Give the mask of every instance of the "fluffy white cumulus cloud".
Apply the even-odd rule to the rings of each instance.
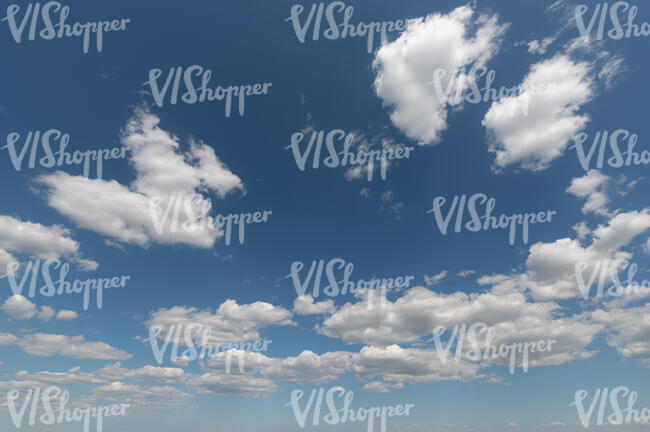
[[[434,349],[407,351],[399,345],[407,343],[421,343],[426,336],[430,348],[435,347],[431,337],[434,328],[441,326],[445,329],[441,341],[452,334],[454,327],[464,325],[468,328],[475,324],[494,328],[496,335],[491,342],[491,346],[508,345],[553,340],[552,350],[530,354],[529,366],[552,365],[591,357],[596,352],[587,350],[595,336],[604,329],[602,324],[592,322],[585,315],[565,316],[558,304],[551,302],[531,302],[524,293],[526,277],[481,277],[480,284],[494,284],[492,290],[482,293],[470,294],[459,292],[448,294],[438,293],[422,287],[414,287],[394,301],[367,297],[356,303],[350,303],[343,306],[322,324],[319,331],[327,336],[339,338],[350,344],[362,343],[368,345],[354,360],[357,374],[363,376],[369,375],[357,367],[364,351],[403,356],[407,358],[435,357],[437,363],[441,363]],[[478,378],[475,372],[480,368],[493,364],[508,365],[509,359],[484,358],[479,361],[468,362],[468,369],[454,371],[444,379],[461,379]],[[423,371],[424,380],[443,379],[429,371]],[[410,379],[389,379],[380,373],[379,367],[376,376],[382,375],[384,380],[405,381]],[[481,346],[486,346],[484,337]]]
[[[593,319],[606,325],[612,330],[607,338],[608,344],[617,350],[618,353],[624,357],[636,359],[647,367],[650,366],[650,340],[647,335],[650,335],[650,303],[643,306],[631,308],[614,308],[610,310],[597,310],[592,313]]]
[[[633,255],[620,249],[627,245],[636,237],[650,228],[650,210],[646,210],[620,213],[610,219],[607,225],[599,225],[591,234],[593,238],[589,246],[584,247],[578,239],[564,238],[548,243],[541,242],[531,245],[526,263],[527,269],[527,285],[533,297],[538,300],[567,299],[578,297],[582,295],[580,288],[586,291],[591,287],[591,296],[596,289],[588,283],[595,273],[597,282],[602,268],[611,269],[624,260],[629,260]],[[579,284],[576,271],[578,267],[584,285]],[[608,275],[607,283],[612,281],[611,275]]]
[[[27,320],[37,315],[37,308],[33,303],[23,296],[17,294],[8,298],[0,307],[2,311],[13,318],[20,320]]]
[[[142,109],[138,109],[123,131],[121,142],[130,149],[130,161],[136,172],[136,177],[128,187],[113,180],[91,179],[80,176],[72,176],[61,171],[41,176],[38,180],[46,186],[49,205],[70,218],[81,227],[92,230],[122,242],[135,244],[145,247],[152,243],[177,243],[209,248],[224,232],[208,224],[193,223],[203,216],[207,217],[211,207],[211,200],[203,194],[212,190],[220,199],[233,191],[244,190],[240,178],[231,172],[217,157],[213,148],[201,142],[190,141],[188,151],[182,150],[178,138],[159,127],[160,118]],[[169,214],[176,206],[181,210],[177,218]],[[185,222],[188,229],[181,228]]]
[[[598,214],[605,215],[609,214],[606,207],[610,200],[604,190],[605,187],[611,179],[609,176],[603,174],[599,171],[595,169],[590,169],[585,176],[573,178],[567,192],[579,197],[586,198],[586,202],[581,211],[586,214],[592,212]]]
[[[205,363],[208,368],[213,372],[229,373],[236,374],[246,374],[253,375],[257,374],[262,370],[278,360],[270,357],[258,352],[256,352],[233,348],[222,351],[210,356]]]
[[[59,225],[46,226],[39,223],[24,221],[5,215],[0,215],[0,276],[6,274],[8,265],[17,261],[12,253],[20,254],[41,260],[56,259],[63,257],[67,258],[79,265],[82,270],[95,270],[98,266],[97,262],[82,258],[79,250],[80,244],[71,238],[69,230]]]
[[[554,317],[550,315],[540,315],[520,318],[514,321],[498,323],[494,327],[496,335],[490,345],[498,347],[502,345],[512,346],[519,343],[537,344],[542,340],[546,348],[541,352],[529,353],[526,367],[556,365],[577,360],[586,360],[598,352],[587,348],[598,334],[604,330],[604,325],[590,321],[588,315],[580,314],[574,316],[562,317]],[[484,359],[488,363],[506,366],[510,365],[510,356]],[[522,356],[518,354],[513,357],[515,366],[522,367]],[[479,340],[485,335],[480,333]]]
[[[40,306],[40,311],[38,315],[38,319],[42,321],[48,321],[53,317],[55,316],[55,310],[48,306]]]
[[[576,62],[566,55],[559,54],[550,59],[534,64],[520,85],[521,91],[516,95],[506,97],[494,102],[486,114],[482,122],[491,136],[489,151],[496,153],[495,166],[497,170],[516,164],[523,168],[536,171],[548,168],[550,162],[561,155],[567,146],[571,138],[585,126],[589,119],[588,115],[579,113],[582,106],[594,96],[592,72],[588,63]]]
[[[320,355],[306,349],[297,356],[280,359],[276,359],[272,364],[262,370],[264,376],[273,380],[305,383],[322,384],[336,380],[341,375],[351,368],[352,364],[352,354],[348,352],[328,352]]]
[[[0,333],[0,346],[6,346],[15,344],[19,339],[19,338],[11,334],[7,333]]]
[[[462,360],[442,362],[437,352],[433,349],[403,348],[397,345],[392,345],[385,347],[363,347],[356,359],[354,369],[357,376],[363,379],[373,379],[381,376],[385,382],[402,383],[432,382],[454,380],[463,381],[484,378],[478,374],[479,365]],[[370,387],[375,391],[384,391],[390,389],[390,387],[376,389],[377,383]]]
[[[226,374],[237,374],[258,375],[274,381],[301,383],[322,384],[334,381],[352,368],[355,353],[339,351],[318,354],[306,349],[296,356],[281,358],[269,357],[261,353],[234,349],[219,353],[209,358],[206,364],[214,377],[217,373]]]
[[[345,342],[351,344],[357,343],[382,346],[414,342],[431,333],[436,325],[451,326],[465,322],[482,321],[488,323],[493,323],[502,320],[514,319],[534,309],[535,305],[527,304],[525,296],[519,292],[512,292],[501,294],[489,292],[482,294],[468,294],[461,292],[449,294],[438,293],[423,287],[415,287],[405,291],[402,296],[393,301],[384,298],[379,295],[372,295],[370,290],[364,294],[359,302],[347,303],[324,321],[320,331],[327,336],[341,338]]]
[[[325,300],[320,302],[315,302],[311,295],[308,294],[297,297],[294,301],[294,311],[299,315],[323,314],[328,313],[334,312],[335,310],[334,302],[330,299]]]
[[[205,334],[209,334],[206,340],[209,345],[213,345],[242,342],[260,340],[258,331],[262,328],[272,325],[290,325],[292,313],[284,308],[260,301],[250,304],[240,305],[234,300],[230,299],[223,302],[213,314],[210,310],[199,310],[193,307],[181,306],[174,306],[168,309],[163,308],[151,313],[149,319],[145,324],[151,328],[159,329],[158,338],[165,339],[173,325],[174,334],[179,327],[183,329],[179,343],[184,344],[183,332],[187,329],[194,342],[200,344]]]
[[[445,328],[448,336],[452,333],[455,326],[482,324],[495,328],[497,333],[491,345],[533,342],[551,339],[555,340],[552,351],[531,355],[530,366],[554,364],[590,357],[594,353],[586,348],[602,329],[602,325],[590,322],[585,315],[563,316],[559,305],[553,302],[531,302],[524,293],[525,277],[510,278],[500,277],[481,278],[480,283],[496,285],[488,292],[471,294],[460,292],[448,294],[438,293],[422,287],[415,287],[404,292],[403,296],[393,301],[368,296],[356,303],[350,303],[343,306],[323,323],[319,330],[327,336],[339,338],[350,344],[360,343],[369,345],[378,352],[385,353],[386,347],[392,346],[390,353],[402,353],[400,344],[419,342],[426,336],[431,336],[434,328],[441,326]],[[507,360],[484,359],[484,363],[507,364]],[[412,354],[419,356],[430,356],[425,352]]]
[[[69,310],[62,310],[57,313],[56,318],[57,321],[70,321],[75,320],[78,316],[77,312]]]
[[[56,314],[54,310],[48,306],[41,306],[39,310],[35,304],[25,297],[19,294],[16,294],[6,299],[0,308],[5,313],[15,319],[20,320],[27,320],[35,317],[44,322],[48,321],[56,315],[58,320],[63,321],[69,321],[77,318],[79,316],[76,312],[68,310],[63,310]]]
[[[481,67],[498,51],[506,26],[498,24],[498,16],[481,14],[477,16],[470,6],[461,6],[447,14],[433,14],[426,17],[409,20],[407,29],[393,42],[384,45],[376,53],[373,66],[377,74],[374,83],[375,91],[385,105],[392,107],[390,120],[410,138],[422,145],[435,145],[441,140],[441,132],[447,128],[447,98],[431,84],[436,71],[444,74],[441,81],[442,89],[450,88],[463,90],[468,87],[469,70]]]
[[[7,268],[12,262],[16,262],[16,258],[9,252],[5,250],[1,249],[0,250],[0,276],[4,276],[7,272]]]
[[[650,228],[650,209],[645,209],[640,211],[632,211],[618,214],[611,219],[607,225],[599,225],[593,232],[594,238],[593,247],[600,251],[613,250],[620,248],[630,243],[632,239],[641,234]]]

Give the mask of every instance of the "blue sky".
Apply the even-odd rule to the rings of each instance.
[[[411,415],[389,419],[389,429],[424,431],[582,430],[573,402],[575,392],[620,386],[639,391],[636,407],[650,406],[648,371],[650,351],[647,295],[582,299],[575,277],[575,264],[637,263],[636,281],[648,279],[650,216],[646,164],[583,169],[573,144],[576,133],[587,133],[586,150],[598,132],[623,130],[638,136],[637,153],[647,149],[648,37],[597,40],[580,37],[571,1],[483,1],[466,4],[448,1],[353,2],[353,23],[409,19],[408,30],[389,32],[386,43],[367,53],[365,37],[311,40],[300,43],[289,19],[294,1],[188,4],[177,2],[70,3],[69,23],[130,18],[125,30],[105,33],[102,51],[83,52],[79,38],[14,42],[7,20],[0,22],[0,44],[5,55],[0,83],[0,124],[4,146],[10,133],[19,133],[18,149],[29,131],[56,129],[70,136],[69,152],[131,146],[125,157],[104,161],[102,179],[84,179],[79,165],[14,169],[7,147],[1,150],[0,264],[4,265],[56,258],[69,263],[68,281],[129,275],[125,287],[105,290],[102,308],[83,309],[80,295],[13,297],[8,276],[0,280],[0,391],[58,384],[71,391],[71,400],[95,404],[130,402],[129,415],[105,419],[105,430],[126,431],[149,427],[162,431],[241,428],[252,431],[299,430],[288,403],[292,391],[342,386],[354,392],[355,408],[414,403]],[[532,357],[530,370],[509,375],[507,365],[466,361],[441,366],[430,338],[433,327],[480,323],[496,327],[501,341],[558,340],[547,356]],[[209,326],[221,344],[271,339],[268,351],[248,354],[245,375],[200,362],[157,364],[148,341],[149,326],[174,324]],[[353,133],[353,151],[411,146],[410,158],[390,161],[385,181],[376,169],[372,182],[347,167],[299,169],[288,147],[293,134],[303,131],[305,146],[314,131]],[[268,222],[246,225],[244,242],[226,245],[221,232],[157,233],[145,211],[151,199],[192,194],[212,202],[211,216],[271,211]],[[223,101],[156,106],[147,83],[151,69],[162,69],[161,86],[170,68],[194,66],[212,70],[210,88],[272,82],[267,95],[247,96],[243,117],[235,110],[226,118]],[[550,222],[531,225],[527,245],[519,237],[509,246],[506,229],[441,233],[430,210],[434,197],[446,197],[445,215],[454,196],[478,194],[496,199],[495,215],[556,211]],[[290,275],[292,262],[304,262],[303,279],[312,261],[336,259],[354,264],[352,280],[413,275],[410,287],[390,291],[383,307],[361,294],[298,300]],[[498,114],[523,102],[515,97],[478,103],[441,104],[430,82],[436,69],[459,73],[463,67],[495,71],[494,88],[544,83],[557,88],[529,98],[528,113]],[[0,403],[0,426],[8,431],[14,428],[6,407]],[[358,430],[359,424],[322,425],[312,430]],[[643,2],[638,5],[637,25],[650,20],[650,11]],[[36,425],[31,430],[68,430],[82,425]],[[601,427],[601,430],[642,430],[643,424]],[[313,3],[304,3],[303,21]],[[19,19],[29,3],[20,2]],[[584,16],[590,20],[595,1]]]

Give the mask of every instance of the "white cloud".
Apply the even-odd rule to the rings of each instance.
[[[594,213],[604,215],[608,215],[609,213],[606,207],[609,202],[607,195],[604,190],[611,178],[603,174],[599,171],[595,169],[591,169],[582,177],[573,178],[567,192],[579,197],[586,198],[587,200],[582,209],[582,213]]]
[[[227,373],[228,369],[232,374],[244,373],[242,374],[254,375],[258,373],[263,369],[271,365],[279,360],[267,356],[259,352],[248,351],[241,349],[227,349],[219,352],[209,357],[205,364],[209,368],[211,372],[216,372]]]
[[[138,108],[134,116],[128,123],[122,135],[122,144],[130,148],[131,153],[130,160],[136,172],[136,177],[129,187],[112,180],[90,179],[79,176],[72,176],[60,171],[39,177],[39,181],[48,187],[48,203],[58,211],[69,217],[78,225],[125,243],[132,243],[145,247],[152,243],[181,243],[209,249],[224,232],[208,225],[195,226],[193,231],[185,229],[172,229],[173,216],[163,222],[163,214],[168,205],[173,206],[175,197],[195,197],[183,204],[192,209],[195,218],[201,217],[203,208],[210,210],[211,201],[200,193],[213,190],[220,198],[236,190],[244,190],[241,180],[220,161],[212,148],[201,142],[190,141],[189,151],[181,152],[179,140],[171,134],[159,127],[159,117]],[[179,225],[191,220],[185,212],[181,210],[178,221]],[[157,230],[152,219],[152,212],[161,222],[161,229]],[[158,200],[159,207],[149,207],[153,200]]]
[[[555,37],[546,37],[541,42],[537,40],[533,40],[527,43],[529,53],[538,54],[545,54],[548,47],[551,44],[555,41]]]
[[[26,298],[24,296],[16,294],[8,298],[0,308],[3,312],[12,317],[19,320],[25,320],[30,319],[37,314],[37,309],[35,305]]]
[[[405,148],[405,146],[396,142],[393,138],[389,137],[382,133],[372,136],[369,138],[358,131],[351,132],[355,138],[349,151],[356,152],[362,151],[368,153],[373,150],[390,150],[395,151],[400,148]],[[382,161],[374,162],[371,166],[367,163],[362,165],[356,165],[349,168],[344,172],[344,177],[349,181],[360,180],[368,178],[369,171],[372,171],[372,178],[380,177],[383,166],[387,170],[392,164],[392,160],[386,159]],[[364,193],[362,188],[361,196],[368,197]]]
[[[13,345],[18,341],[19,341],[19,338],[11,334],[7,333],[0,333],[0,346],[4,346]]]
[[[357,376],[362,379],[374,379],[380,377],[385,381],[400,383],[406,382],[410,383],[446,381],[451,380],[462,381],[479,379],[485,377],[478,374],[479,365],[461,360],[442,362],[434,349],[403,348],[397,345],[392,345],[385,347],[363,347],[356,359],[354,369]],[[376,384],[373,391],[379,391]]]
[[[238,394],[247,396],[258,397],[280,390],[278,386],[272,381],[268,379],[255,377],[248,375],[244,375],[226,374],[222,375],[211,373],[206,373],[202,375],[190,378],[187,383],[188,387],[194,389],[200,394],[208,394],[220,396],[225,396],[233,394]]]
[[[59,311],[56,317],[56,320],[61,321],[70,321],[75,320],[78,316],[77,312],[69,310],[63,310]]]
[[[395,202],[395,196],[394,191],[391,189],[382,193],[380,211],[388,210],[393,213],[396,218],[396,220],[400,220],[401,216],[401,211],[404,206],[404,202]]]
[[[496,328],[497,334],[492,345],[503,343],[530,342],[552,339],[556,340],[551,352],[531,354],[530,366],[562,363],[573,360],[587,358],[594,354],[586,348],[603,327],[589,322],[586,316],[577,315],[572,317],[562,316],[560,306],[552,302],[530,302],[523,293],[525,278],[500,277],[482,278],[481,284],[496,284],[489,292],[468,294],[461,292],[447,294],[437,293],[422,287],[415,287],[404,292],[403,296],[393,302],[366,295],[361,301],[353,304],[346,304],[324,322],[319,330],[327,336],[340,338],[348,344],[360,343],[370,345],[379,352],[387,346],[394,345],[390,353],[403,353],[397,344],[419,342],[423,336],[429,336],[436,326],[443,326],[451,332],[455,325],[482,323]],[[424,352],[413,352],[413,356],[432,356]],[[424,376],[434,372],[425,371]]]
[[[87,383],[98,384],[110,384],[111,382],[128,380],[143,381],[152,381],[163,380],[171,382],[181,379],[186,375],[181,368],[157,367],[148,365],[135,369],[130,369],[122,367],[120,361],[106,366],[93,372],[83,372],[79,366],[75,367],[63,372],[59,372],[43,371],[31,373],[24,371],[16,372],[16,378],[23,380],[35,381],[48,384],[71,385]]]
[[[320,355],[311,351],[305,350],[295,357],[291,357],[280,359],[276,359],[273,363],[262,370],[262,374],[268,378],[277,381],[284,381],[302,383],[322,384],[336,380],[352,366],[352,354],[348,352],[328,352]]]
[[[55,314],[55,310],[48,306],[41,306],[39,311],[36,305],[28,299],[20,294],[16,294],[8,298],[0,308],[3,312],[12,317],[19,320],[26,320],[36,317],[40,320],[46,322],[50,320]],[[63,310],[58,313],[56,320],[71,321],[77,317],[77,313],[73,311]]]
[[[447,128],[447,109],[446,102],[437,96],[433,86],[429,85],[436,70],[444,70],[443,89],[455,73],[461,87],[466,86],[467,75],[460,71],[462,67],[473,68],[481,67],[498,51],[506,26],[499,25],[497,15],[480,15],[476,17],[470,6],[462,6],[445,15],[438,13],[408,21],[408,27],[394,42],[383,45],[376,53],[373,66],[377,73],[374,85],[377,95],[382,99],[384,104],[393,107],[390,118],[394,125],[400,129],[410,138],[418,141],[419,145],[435,145],[441,140],[441,132]]]
[[[122,368],[120,361],[93,372],[98,377],[106,380],[115,381],[121,381],[129,379],[140,381],[169,380],[174,380],[184,377],[184,369],[167,367],[157,367],[148,365],[135,369]]]
[[[650,209],[645,209],[641,211],[633,211],[625,213],[620,213],[615,216],[609,221],[608,225],[600,225],[593,232],[595,238],[593,247],[600,251],[613,250],[617,249],[626,245],[635,237],[650,228]]]
[[[557,55],[552,58],[533,65],[521,85],[522,90],[518,95],[507,97],[493,103],[482,122],[493,138],[488,150],[496,153],[495,168],[500,169],[516,164],[528,170],[543,170],[549,167],[550,162],[561,155],[567,146],[570,139],[585,126],[590,118],[585,114],[577,114],[581,107],[593,97],[593,84],[588,63],[576,63],[565,55]]]
[[[340,338],[349,344],[387,345],[414,342],[431,332],[436,325],[452,326],[458,323],[478,321],[491,322],[516,318],[536,306],[527,303],[523,293],[511,292],[501,295],[490,293],[471,295],[460,292],[449,294],[439,294],[423,287],[414,287],[406,291],[393,302],[378,295],[370,295],[371,289],[364,293],[361,300],[355,303],[347,303],[324,321],[320,331],[327,336]]]
[[[540,425],[544,427],[549,427],[566,426],[566,424],[559,421],[553,421],[550,423]]]
[[[297,297],[294,301],[294,312],[300,315],[320,314],[331,313],[335,311],[334,302],[330,299],[323,301],[314,303],[314,299],[311,295],[307,294],[302,296]]]
[[[188,393],[183,392],[171,386],[150,386],[127,384],[118,381],[93,389],[93,399],[104,399],[117,402],[130,404],[132,408],[171,409],[185,407],[194,396]]]
[[[99,266],[95,261],[83,259],[79,252],[79,243],[70,238],[70,231],[59,225],[47,226],[37,223],[21,220],[8,216],[0,215],[0,276],[6,274],[7,265],[16,260],[10,252],[27,255],[35,258],[44,260],[65,257],[70,259],[76,263],[84,270],[94,270]]]
[[[599,80],[603,82],[606,89],[611,89],[614,85],[618,77],[622,74],[627,71],[624,61],[623,57],[619,56],[608,56],[607,60],[604,63],[598,73]]]
[[[367,391],[384,393],[389,392],[394,389],[400,389],[404,387],[403,383],[390,384],[392,383],[387,383],[383,381],[373,381],[364,385],[363,389]]]
[[[591,273],[596,270],[596,266],[598,262],[609,265],[613,264],[615,260],[628,258],[627,254],[613,253],[608,251],[600,252],[591,246],[583,247],[578,240],[563,238],[550,243],[537,243],[532,245],[529,250],[529,255],[526,262],[528,280],[528,284],[532,297],[538,300],[548,300],[557,299],[564,300],[581,296],[575,273],[576,265],[584,262],[588,267],[582,270],[586,280]]]
[[[48,306],[40,306],[40,311],[38,315],[38,319],[45,322],[49,321],[55,314],[55,310]]]
[[[75,367],[63,372],[57,372],[43,371],[32,373],[25,371],[16,372],[16,378],[23,380],[31,380],[51,384],[68,385],[88,383],[99,384],[104,383],[104,380],[97,378],[93,373],[83,372],[81,371],[80,367]]]
[[[37,381],[27,380],[11,380],[9,381],[0,381],[0,392],[5,393],[13,389],[20,391],[24,390],[28,390],[35,387],[40,387],[41,383]],[[0,407],[6,406],[6,398],[0,399],[1,403],[0,402]]]
[[[334,381],[351,368],[355,353],[338,351],[318,354],[308,350],[304,350],[297,356],[281,358],[273,358],[257,352],[253,352],[236,349],[222,351],[211,357],[206,362],[206,366],[210,369],[212,379],[220,374],[225,374],[230,363],[230,374],[260,375],[267,379],[286,382],[320,384]]]
[[[163,308],[151,313],[149,319],[145,324],[150,327],[160,326],[161,331],[157,337],[164,339],[172,325],[186,327],[191,325],[210,330],[210,336],[207,340],[208,344],[212,345],[259,340],[259,330],[270,325],[291,325],[291,312],[281,307],[260,301],[244,305],[238,305],[235,300],[230,299],[223,302],[213,314],[210,310],[199,310],[193,307],[181,306],[174,306],[168,309]],[[191,334],[195,341],[202,341],[198,331]],[[181,343],[186,342],[181,338]]]
[[[527,284],[531,291],[532,297],[539,300],[562,299],[568,299],[580,296],[575,273],[576,264],[583,263],[588,266],[583,270],[586,281],[591,273],[596,270],[597,263],[608,268],[612,267],[617,261],[631,258],[631,254],[618,249],[629,244],[633,238],[650,229],[650,210],[620,213],[610,219],[608,225],[600,225],[593,232],[593,242],[587,247],[583,247],[578,240],[563,238],[550,243],[536,243],[530,247],[529,254],[526,262],[528,279]]]
[[[601,42],[596,39],[593,39],[588,36],[579,36],[575,38],[570,40],[564,45],[563,49],[568,53],[573,53],[577,51],[593,52],[594,50],[602,45]]]
[[[0,346],[7,345],[16,345],[27,354],[42,357],[50,357],[56,354],[77,359],[104,360],[119,360],[130,359],[132,355],[111,346],[103,342],[87,342],[82,335],[74,336],[70,336],[55,334],[38,333],[25,335],[21,338],[5,333],[0,333]]]
[[[443,271],[437,274],[432,276],[424,275],[425,282],[427,286],[432,286],[436,284],[446,277],[448,273],[445,269]]]
[[[7,268],[12,262],[16,262],[17,261],[15,257],[10,253],[2,249],[0,249],[0,277],[6,275],[7,273]]]
[[[646,366],[650,366],[650,340],[647,335],[650,335],[650,322],[648,318],[650,315],[650,303],[643,306],[632,308],[617,308],[610,310],[597,310],[592,313],[593,320],[605,324],[612,330],[607,339],[608,344],[616,349],[619,354],[625,357],[636,359]]]
[[[577,235],[580,240],[584,240],[588,234],[589,235],[591,233],[591,229],[588,227],[584,221],[580,221],[571,228],[575,230]]]

